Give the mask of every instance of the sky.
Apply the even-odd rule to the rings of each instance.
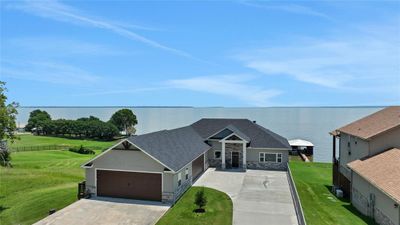
[[[75,1],[0,1],[0,80],[7,83],[9,100],[24,106],[204,106],[247,107],[288,106],[367,106],[400,105],[400,1]]]

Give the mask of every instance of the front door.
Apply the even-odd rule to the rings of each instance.
[[[239,166],[239,152],[232,152],[232,167],[234,168],[238,168]]]

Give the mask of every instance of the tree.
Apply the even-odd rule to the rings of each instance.
[[[123,109],[119,110],[113,114],[109,122],[113,124],[117,127],[119,131],[125,131],[126,136],[127,135],[130,135],[134,133],[134,131],[135,131],[133,127],[137,124],[137,120],[136,116],[131,110],[127,109]]]
[[[17,130],[16,124],[16,120],[17,110],[18,104],[14,102],[7,104],[7,97],[4,93],[8,90],[5,87],[5,82],[0,81],[0,164],[3,166],[11,166],[10,162],[11,158],[10,153],[7,147],[7,140],[10,140],[12,143],[17,138],[15,134],[16,128]]]
[[[35,110],[30,113],[30,117],[29,118],[28,123],[25,127],[26,132],[27,131],[32,131],[34,128],[39,135],[42,131],[44,126],[47,121],[51,120],[51,116],[45,111],[39,110]]]
[[[203,188],[201,189],[196,193],[195,198],[194,204],[198,206],[197,212],[203,212],[206,210],[202,208],[205,207],[207,203],[207,199],[205,195],[204,188]]]

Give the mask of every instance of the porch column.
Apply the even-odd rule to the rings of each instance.
[[[246,153],[247,155],[246,150],[246,142],[243,142],[243,169],[246,169],[247,168]]]
[[[222,146],[221,161],[222,159],[221,165],[222,169],[225,169],[225,143],[226,142],[222,141]]]

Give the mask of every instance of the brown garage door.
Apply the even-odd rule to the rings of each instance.
[[[202,155],[192,162],[192,175],[193,179],[196,179],[204,170],[204,156],[202,153]]]
[[[161,187],[162,183],[161,179],[161,174],[149,173],[129,172],[115,171],[101,170],[97,170],[97,195],[100,196],[128,198],[146,200],[161,201]]]

